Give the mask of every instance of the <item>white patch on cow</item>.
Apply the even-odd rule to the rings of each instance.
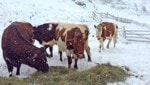
[[[64,27],[59,27],[59,31],[60,30],[64,29]]]
[[[45,46],[45,45],[54,46],[52,45],[56,44],[56,40],[54,39],[48,42],[42,41],[42,45]]]
[[[49,26],[48,30],[52,30],[52,26],[53,28],[52,24],[49,24]]]
[[[106,36],[106,39],[112,39],[112,35],[108,36]]]
[[[104,30],[108,29],[106,27],[106,26],[104,26]]]
[[[59,36],[59,38],[57,42],[57,46],[58,44],[59,51],[61,51],[65,52],[67,50],[66,47],[66,43],[64,41],[63,42]]]
[[[66,54],[67,56],[71,56],[71,50],[66,50]]]
[[[66,54],[67,56],[71,56],[72,54],[72,58],[73,56],[76,60],[78,58],[77,55],[72,51],[74,50],[66,50]]]
[[[77,59],[78,58],[76,54],[72,51],[72,54],[75,59]]]

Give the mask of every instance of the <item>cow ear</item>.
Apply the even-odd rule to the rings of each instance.
[[[94,29],[95,28],[98,26],[94,25]]]
[[[33,30],[34,30],[38,27],[35,26],[33,26]]]
[[[54,24],[54,27],[57,27],[58,25],[59,24]]]

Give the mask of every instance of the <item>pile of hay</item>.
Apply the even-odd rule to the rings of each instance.
[[[0,84],[5,85],[38,85],[106,85],[107,83],[111,83],[115,82],[124,81],[129,75],[126,71],[118,67],[110,65],[111,64],[104,64],[100,65],[97,65],[97,66],[85,71],[78,71],[71,69],[66,68],[66,67],[54,66],[50,67],[50,72],[47,73],[37,72],[30,76],[30,77],[22,79],[16,78],[17,77],[5,78],[1,77],[0,80]]]

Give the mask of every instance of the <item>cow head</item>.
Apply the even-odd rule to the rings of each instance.
[[[40,48],[40,51],[34,54],[31,60],[30,59],[31,65],[32,66],[38,70],[38,71],[47,72],[48,72],[49,68],[47,62],[46,56],[48,55],[45,49],[45,48],[41,47],[43,48]]]
[[[84,40],[83,35],[80,29],[76,27],[75,29],[74,27],[74,36],[72,45],[73,47],[73,51],[74,53],[77,57],[82,58],[84,53]]]
[[[100,40],[102,35],[102,30],[103,32],[102,28],[102,24],[96,25],[98,26],[94,25],[94,26],[96,29],[96,36],[98,40]]]

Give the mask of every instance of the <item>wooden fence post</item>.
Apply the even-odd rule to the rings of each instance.
[[[123,33],[123,38],[126,39],[126,32],[125,27],[122,27],[122,33],[123,31],[122,35]]]

